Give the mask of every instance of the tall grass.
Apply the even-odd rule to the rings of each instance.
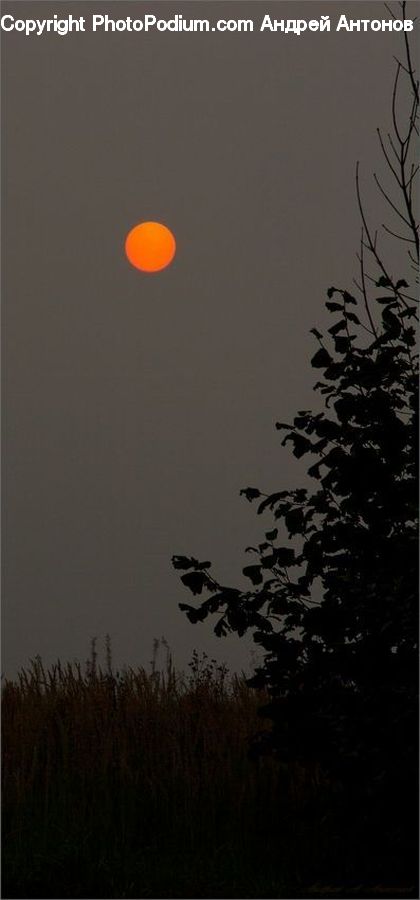
[[[265,863],[255,864],[259,853],[266,857],[264,842],[278,818],[284,792],[280,770],[273,760],[250,761],[247,751],[249,739],[263,724],[256,714],[263,698],[247,688],[243,677],[230,677],[224,667],[194,655],[189,675],[176,672],[169,655],[165,670],[137,668],[113,673],[109,647],[106,669],[98,667],[95,646],[87,666],[57,663],[47,670],[38,658],[13,681],[6,681],[3,688],[3,808],[5,896],[111,896],[191,896],[198,890],[204,896],[222,895],[244,881],[244,861],[251,852],[253,864],[245,879],[255,880],[255,896]],[[275,858],[269,879],[285,874]]]

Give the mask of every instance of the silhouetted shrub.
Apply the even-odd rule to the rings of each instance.
[[[311,361],[319,376],[314,388],[323,401],[319,411],[299,410],[292,423],[277,422],[284,446],[290,446],[295,457],[311,459],[304,487],[267,494],[252,486],[241,492],[249,502],[258,502],[258,514],[271,514],[274,521],[260,544],[248,550],[255,559],[242,570],[251,583],[249,589],[226,587],[213,576],[210,563],[175,555],[173,565],[184,573],[181,581],[197,596],[207,595],[198,606],[179,604],[193,624],[217,613],[216,635],[251,632],[265,655],[249,684],[267,691],[271,700],[262,711],[272,719],[272,730],[255,736],[254,750],[274,753],[284,761],[317,762],[343,787],[334,820],[342,836],[357,828],[359,852],[366,838],[370,854],[396,853],[395,867],[415,858],[417,791],[418,603],[418,358],[416,338],[419,237],[414,215],[413,190],[417,171],[412,151],[417,132],[418,91],[407,43],[405,65],[398,63],[393,96],[394,133],[388,147],[378,133],[390,172],[398,184],[401,203],[398,209],[377,179],[380,190],[403,222],[404,234],[388,233],[404,241],[408,249],[406,277],[395,278],[383,261],[362,204],[357,167],[356,184],[362,223],[360,279],[355,292],[336,287],[329,288],[326,307],[335,320],[324,337],[315,327],[312,332],[319,345]],[[407,79],[412,103],[404,131],[398,120],[398,92],[402,76]],[[374,279],[366,273],[367,260],[377,270]]]

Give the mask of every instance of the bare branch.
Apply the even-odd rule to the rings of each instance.
[[[411,226],[410,221],[408,221],[391,200],[386,193],[378,179],[376,173],[374,173],[374,179],[377,186],[383,196],[388,203],[391,207],[402,220],[410,229]]]
[[[414,95],[418,104],[419,100],[419,83],[415,78],[415,71],[412,64],[410,46],[407,32],[404,32],[404,37],[406,53],[408,67],[410,78],[411,83]],[[404,8],[404,16],[405,14],[405,6]]]
[[[415,242],[413,238],[408,238],[393,231],[389,228],[383,223],[382,226],[385,231],[390,235],[397,238],[402,241],[410,243],[415,244]]]
[[[362,237],[361,246],[371,252],[377,264],[379,269],[388,281],[395,296],[398,297],[403,306],[407,308],[408,304],[397,287],[385,266],[376,248],[376,235],[374,242],[368,225],[361,198],[359,172],[359,162],[357,162],[356,169],[356,190],[359,209],[367,241],[367,244]]]
[[[392,114],[394,129],[396,135],[399,142],[402,147],[405,142],[401,137],[399,131],[396,113],[396,104],[397,92],[399,77],[401,66],[400,62],[398,62],[397,67],[396,75],[394,80],[394,84],[392,98]]]
[[[364,301],[365,307],[371,327],[373,333],[376,339],[377,337],[377,333],[373,319],[370,310],[367,292],[365,275],[364,262],[364,253],[363,230],[363,226],[361,232],[360,250],[360,254],[359,259],[360,263],[361,281],[362,285],[361,289]]]
[[[377,132],[379,139],[382,151],[387,163],[395,178],[400,188],[402,187],[398,174],[394,168],[386,149],[382,137],[381,132],[379,128],[377,128]]]
[[[384,5],[387,10],[394,20],[395,18],[396,20],[396,16],[389,5],[385,2]]]

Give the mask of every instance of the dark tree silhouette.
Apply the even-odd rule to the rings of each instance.
[[[258,501],[258,514],[271,512],[275,521],[257,548],[247,548],[254,558],[242,571],[252,584],[249,589],[225,587],[212,575],[210,563],[175,555],[173,566],[183,571],[182,582],[196,595],[209,594],[198,606],[179,604],[193,624],[217,613],[216,635],[250,630],[265,654],[249,685],[265,688],[271,698],[263,713],[272,719],[272,730],[256,737],[255,748],[275,753],[284,760],[316,761],[362,803],[368,829],[386,814],[394,848],[407,842],[407,818],[400,805],[411,796],[416,804],[418,632],[417,444],[418,424],[418,359],[416,337],[419,237],[414,212],[414,193],[417,171],[415,160],[419,91],[406,34],[404,60],[397,63],[392,100],[392,132],[386,137],[377,130],[390,182],[385,185],[375,173],[375,181],[399,225],[385,224],[380,232],[407,248],[406,271],[397,279],[384,261],[377,232],[372,231],[362,200],[357,165],[356,184],[362,227],[359,261],[360,273],[354,292],[331,286],[325,306],[335,319],[326,336],[311,329],[319,345],[311,364],[320,374],[315,387],[323,402],[321,411],[300,410],[292,423],[278,422],[277,427],[297,458],[312,457],[304,486],[267,495],[250,486],[241,492],[249,502]]]

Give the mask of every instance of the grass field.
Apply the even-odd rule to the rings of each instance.
[[[3,897],[88,898],[195,897],[390,896],[389,883],[381,883],[380,868],[367,857],[354,872],[354,836],[338,832],[331,791],[315,771],[296,766],[285,767],[270,758],[250,759],[247,746],[255,731],[268,726],[256,713],[264,698],[247,688],[244,678],[230,677],[224,668],[195,655],[188,675],[176,673],[168,657],[165,671],[139,669],[113,673],[110,663],[101,671],[94,653],[86,667],[58,664],[45,672],[40,659],[3,687]],[[394,896],[415,896],[408,879],[401,877]]]

